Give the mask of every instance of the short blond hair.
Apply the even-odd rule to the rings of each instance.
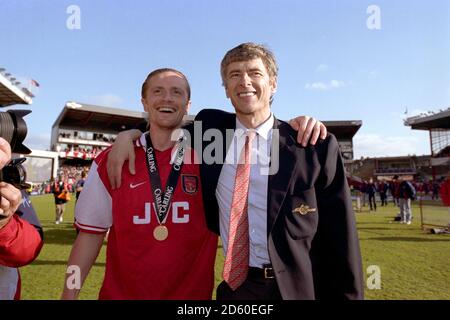
[[[191,95],[191,91],[189,83],[186,76],[181,72],[175,69],[171,68],[161,68],[153,71],[149,74],[142,85],[141,92],[141,96],[144,100],[146,97],[146,92],[151,78],[159,74],[167,72],[172,72],[177,74],[182,77],[183,80],[185,81],[187,94],[188,96],[188,100],[190,100]]]
[[[274,54],[264,45],[248,42],[247,43],[243,43],[232,49],[227,52],[222,60],[221,65],[221,70],[222,84],[225,85],[226,79],[226,70],[229,65],[234,62],[238,62],[251,60],[260,58],[265,66],[268,72],[270,77],[278,77],[278,68]]]

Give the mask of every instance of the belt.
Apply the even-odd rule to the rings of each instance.
[[[248,278],[251,279],[273,279],[275,278],[275,274],[274,270],[271,265],[264,265],[263,268],[251,267],[249,267],[248,274]]]

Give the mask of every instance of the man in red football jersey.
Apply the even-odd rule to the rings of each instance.
[[[214,266],[217,247],[217,236],[206,227],[198,165],[194,164],[194,153],[180,141],[171,141],[173,129],[179,128],[190,105],[190,89],[187,79],[181,72],[171,69],[158,69],[149,74],[142,88],[142,102],[149,115],[149,132],[144,134],[136,141],[135,148],[137,174],[132,175],[124,169],[121,187],[113,190],[108,180],[106,168],[108,149],[96,158],[77,203],[75,215],[77,228],[81,231],[74,244],[68,263],[68,271],[62,299],[77,299],[80,289],[76,281],[71,282],[71,270],[79,271],[82,285],[101,248],[105,234],[109,229],[105,276],[99,296],[100,299],[211,299],[214,282]]]

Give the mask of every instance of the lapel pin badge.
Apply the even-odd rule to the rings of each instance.
[[[296,208],[291,212],[295,213],[299,213],[301,215],[307,215],[305,214],[316,212],[316,208],[311,208],[307,205],[302,204],[298,207]]]

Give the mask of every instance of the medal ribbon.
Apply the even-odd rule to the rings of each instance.
[[[161,225],[169,211],[172,198],[176,188],[183,164],[185,149],[182,142],[182,137],[178,142],[178,146],[174,163],[172,164],[172,168],[168,178],[165,191],[162,193],[161,179],[159,173],[155,154],[149,132],[146,135],[146,161],[154,200],[159,224]]]

